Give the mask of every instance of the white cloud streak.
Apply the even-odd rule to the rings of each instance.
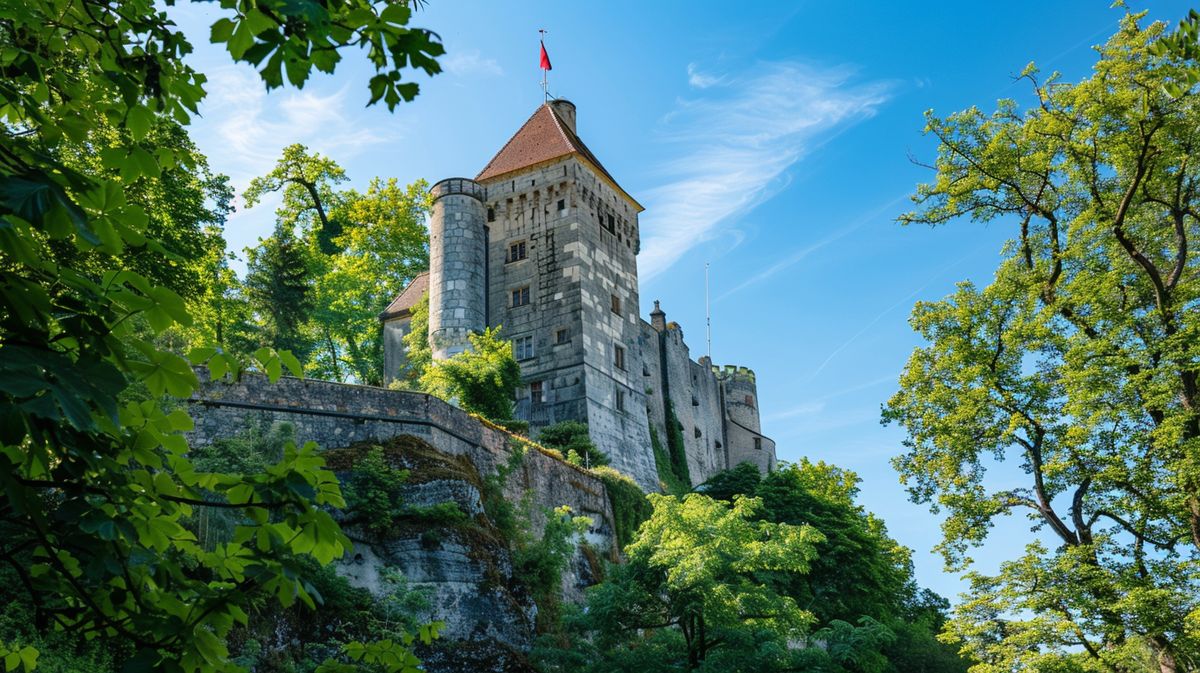
[[[908,199],[908,195],[901,195],[878,207],[854,221],[834,231],[817,242],[804,247],[788,255],[759,272],[753,275],[717,297],[715,301],[720,301],[740,291],[765,280],[797,264],[815,252],[843,238],[875,220],[880,216],[891,211],[897,204]]]
[[[281,154],[283,147],[293,143],[303,143],[311,149],[341,161],[390,138],[367,125],[357,123],[346,107],[347,86],[330,94],[317,93],[314,89],[273,93],[270,99],[258,75],[249,67],[229,66],[210,71],[209,94],[202,109],[202,118],[195,124],[199,134],[208,135],[206,146],[220,148],[220,152],[209,152],[215,169],[229,175],[239,194],[252,178],[269,171]]]
[[[700,91],[699,98],[683,101],[667,118],[667,146],[680,149],[675,159],[660,167],[664,183],[644,193],[647,210],[642,220],[643,248],[639,258],[640,275],[646,280],[666,270],[690,248],[723,233],[721,227],[772,196],[787,182],[785,172],[831,131],[871,117],[890,96],[891,83],[850,84],[853,71],[847,68],[822,69],[790,61],[760,64],[744,75],[715,78],[689,66],[689,79]]]
[[[494,76],[503,76],[503,69],[495,59],[482,56],[479,50],[452,51],[440,62],[446,73],[456,76],[469,76],[473,75]]]

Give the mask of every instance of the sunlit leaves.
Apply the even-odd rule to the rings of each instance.
[[[129,670],[230,671],[224,639],[233,624],[246,621],[245,606],[264,593],[284,602],[314,603],[297,567],[298,557],[337,558],[350,547],[326,508],[344,505],[336,481],[312,446],[290,447],[281,460],[256,476],[203,473],[192,467],[183,435],[191,421],[179,406],[199,385],[193,365],[208,365],[210,376],[238,375],[244,365],[221,338],[182,357],[161,345],[196,322],[187,298],[201,294],[186,280],[180,238],[212,240],[198,230],[229,199],[222,180],[208,173],[178,124],[187,124],[203,99],[205,79],[184,61],[193,48],[158,5],[148,0],[93,2],[36,0],[3,5],[0,27],[0,130],[5,156],[0,168],[0,386],[0,481],[7,529],[2,552],[30,590],[39,619],[85,638],[119,638],[135,649]],[[377,13],[372,3],[321,4],[289,1],[276,3],[226,2],[212,35],[242,59],[261,64],[268,84],[304,82],[312,66],[331,72],[340,48],[363,45],[380,73],[412,66],[433,74],[441,47],[430,32],[406,28],[408,11]],[[236,539],[202,550],[184,523],[199,507],[223,507],[244,519]],[[275,379],[286,369],[299,374],[299,362],[288,353],[258,352],[257,366]],[[31,670],[37,651],[14,645],[0,651],[7,671]]]
[[[221,6],[236,10],[234,17],[224,17],[212,25],[210,37],[214,43],[223,43],[234,59],[255,65],[268,88],[281,87],[285,79],[294,86],[303,86],[313,66],[322,72],[331,73],[341,58],[340,50],[352,46],[363,48],[377,73],[370,81],[370,105],[382,99],[391,110],[402,100],[411,100],[418,92],[417,83],[401,82],[401,72],[407,68],[419,69],[430,76],[441,71],[435,58],[445,53],[437,35],[427,30],[407,27],[412,10],[404,3],[377,4],[363,0],[344,0],[326,3],[310,1],[261,0],[247,1],[223,0]],[[291,30],[290,26],[299,20],[308,28],[302,33]]]
[[[935,177],[914,196],[918,208],[901,221],[938,224],[964,217],[1013,227],[995,276],[985,288],[964,282],[946,299],[916,305],[910,323],[927,343],[913,352],[883,418],[906,429],[905,452],[894,461],[913,499],[944,513],[942,553],[954,569],[970,566],[969,550],[985,541],[997,517],[1024,512],[1034,525],[1034,539],[1022,557],[1005,562],[995,576],[977,575],[950,628],[982,663],[979,670],[1131,670],[1135,659],[1157,660],[1164,670],[1200,659],[1200,634],[1185,625],[1200,605],[1200,415],[1197,257],[1190,250],[1200,231],[1200,172],[1193,159],[1200,140],[1200,93],[1196,88],[1194,54],[1164,58],[1163,25],[1138,26],[1140,16],[1126,16],[1119,31],[1102,49],[1092,77],[1071,84],[1024,70],[1038,104],[1025,109],[1004,100],[990,116],[975,108],[941,118],[930,112],[926,129],[938,142]]]

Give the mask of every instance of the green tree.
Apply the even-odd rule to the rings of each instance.
[[[281,158],[267,175],[254,178],[242,195],[247,207],[253,207],[268,193],[281,192],[282,202],[276,213],[279,226],[289,228],[293,232],[312,239],[321,253],[328,256],[342,251],[335,239],[342,235],[345,225],[340,211],[346,197],[335,188],[348,180],[344,170],[336,162],[319,154],[309,153],[308,148],[301,144],[293,144],[284,148]]]
[[[500,328],[486,328],[484,332],[469,335],[470,348],[447,359],[434,362],[427,368],[420,380],[421,387],[428,392],[446,400],[457,402],[464,409],[496,422],[512,420],[513,402],[516,388],[520,383],[520,368],[514,357],[511,342],[499,337]]]
[[[395,179],[373,179],[365,193],[338,187],[349,179],[334,160],[311,152],[301,144],[287,146],[277,164],[267,175],[254,179],[243,195],[248,205],[255,205],[266,193],[281,192],[283,201],[276,211],[276,233],[250,252],[250,273],[247,280],[265,324],[277,334],[291,335],[289,342],[308,345],[303,351],[307,372],[320,378],[377,385],[382,382],[383,346],[379,310],[418,273],[428,268],[428,238],[424,222],[430,204],[427,186],[423,180],[402,188]]]
[[[814,618],[791,599],[776,593],[757,576],[765,572],[807,572],[822,536],[813,527],[771,523],[759,520],[760,500],[740,497],[730,506],[698,494],[677,497],[650,494],[654,512],[641,527],[636,541],[627,547],[628,565],[613,568],[611,579],[589,591],[586,627],[594,633],[594,670],[642,670],[628,667],[639,657],[646,664],[642,648],[663,648],[663,670],[771,670],[762,661],[786,658],[787,641],[802,637]],[[637,637],[638,630],[645,630],[649,643]]]
[[[244,285],[245,295],[249,300],[265,333],[266,345],[291,352],[302,362],[306,362],[311,352],[318,346],[307,330],[309,320],[314,308],[310,253],[302,241],[298,240],[287,226],[278,224],[273,235],[264,240],[256,247],[248,250],[247,274]]]
[[[382,326],[377,316],[399,290],[407,285],[414,276],[428,268],[428,236],[424,221],[430,205],[427,182],[419,181],[402,188],[394,178],[386,181],[377,178],[372,180],[366,193],[348,192],[342,196],[345,222],[343,233],[334,239],[339,252],[325,259],[323,272],[315,281],[313,321],[333,345],[330,354],[341,362],[357,382],[374,385],[382,384],[383,362]],[[342,367],[335,365],[332,372],[336,378]]]
[[[1102,48],[1092,76],[1073,84],[1039,77],[1032,65],[1023,73],[1038,104],[1025,109],[1005,99],[990,116],[974,108],[942,118],[929,114],[926,130],[939,142],[934,181],[918,188],[915,211],[900,218],[907,223],[941,224],[962,217],[1012,226],[1013,237],[991,284],[982,288],[965,282],[946,300],[917,304],[910,323],[929,343],[915,350],[883,415],[907,431],[906,452],[894,461],[913,498],[946,513],[940,549],[953,570],[970,566],[969,549],[984,541],[996,518],[1024,511],[1038,528],[1021,554],[1005,562],[997,575],[971,574],[971,591],[947,627],[981,663],[978,670],[1144,670],[1147,661],[1165,673],[1200,667],[1200,368],[1200,274],[1189,245],[1200,232],[1200,171],[1194,158],[1200,143],[1200,98],[1189,73],[1196,61],[1154,55],[1163,25],[1142,26],[1133,14]],[[997,462],[1013,462],[1020,469],[992,478]]]
[[[0,552],[34,605],[33,623],[43,632],[53,625],[86,637],[118,640],[133,649],[130,670],[233,671],[223,639],[234,624],[248,619],[243,606],[263,595],[284,604],[313,602],[300,565],[307,556],[326,564],[349,546],[326,508],[342,504],[338,485],[312,446],[288,447],[281,459],[259,475],[200,473],[190,463],[182,434],[192,422],[172,399],[187,398],[198,385],[190,363],[151,340],[176,325],[191,326],[192,316],[180,293],[131,267],[132,252],[144,247],[149,269],[172,268],[184,255],[137,197],[137,181],[179,167],[196,172],[196,156],[180,146],[143,144],[161,119],[186,124],[204,95],[204,78],[183,60],[193,48],[164,13],[150,0],[35,0],[6,4],[0,12],[0,246],[0,515],[4,531]],[[377,74],[371,80],[371,100],[393,105],[416,94],[416,84],[400,82],[401,71],[410,65],[435,74],[442,49],[432,32],[408,27],[410,7],[349,0],[326,4],[252,0],[222,4],[211,38],[226,45],[233,58],[255,64],[268,87],[303,83],[312,67],[331,73],[345,46],[364,47]],[[209,553],[182,524],[197,507],[236,511],[242,517],[232,541]],[[404,644],[348,645],[344,657],[391,671],[415,669],[414,659]],[[65,154],[108,123],[121,128],[98,153],[99,167],[71,164]],[[191,353],[218,377],[239,363],[212,348]],[[263,350],[257,364],[274,379],[294,357]],[[0,657],[15,652],[27,671],[35,665],[26,648],[5,643]],[[74,257],[54,253],[63,249],[104,254]],[[346,669],[333,661],[324,670]]]
[[[405,351],[405,370],[402,374],[402,382],[412,388],[419,388],[421,379],[432,363],[432,350],[429,341],[428,327],[429,313],[429,298],[426,292],[412,308],[410,317],[409,330],[402,338]]]
[[[544,427],[538,432],[538,441],[545,446],[561,451],[568,461],[588,468],[607,465],[610,461],[607,455],[598,449],[592,441],[587,424],[577,421],[567,420]]]

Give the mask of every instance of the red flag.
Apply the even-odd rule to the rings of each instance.
[[[540,67],[544,70],[552,70],[551,63],[547,52],[544,46],[544,42],[539,41],[541,45],[540,54]]]

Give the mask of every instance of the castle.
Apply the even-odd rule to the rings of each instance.
[[[774,442],[761,433],[754,373],[744,367],[716,367],[705,357],[692,361],[678,324],[668,322],[657,301],[648,323],[639,316],[637,257],[640,246],[638,215],[644,208],[616,182],[576,133],[576,107],[566,99],[542,104],[474,179],[450,178],[434,184],[430,232],[430,271],[414,279],[383,312],[386,379],[396,378],[405,366],[403,335],[409,332],[412,308],[429,293],[429,339],[436,360],[465,350],[469,333],[501,325],[521,366],[524,384],[518,395],[515,413],[535,429],[567,419],[587,422],[593,442],[609,456],[614,467],[630,475],[647,490],[659,489],[651,432],[662,446],[682,441],[693,486],[724,469],[749,461],[765,472],[776,465]]]

